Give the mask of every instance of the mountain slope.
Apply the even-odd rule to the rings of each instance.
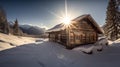
[[[36,26],[26,25],[21,25],[19,26],[20,28],[23,32],[24,33],[26,33],[30,35],[38,35],[46,33],[45,32],[45,28],[41,28]]]

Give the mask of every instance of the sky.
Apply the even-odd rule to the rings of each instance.
[[[61,23],[60,20],[61,19],[57,16],[61,16],[65,14],[65,0],[0,0],[0,4],[4,9],[6,12],[7,16],[7,20],[10,21],[14,22],[16,19],[17,17],[19,24],[27,24],[34,25],[47,28],[50,28],[56,25],[57,24]],[[108,0],[67,0],[67,9],[68,7],[67,11],[70,16],[71,14],[72,19],[73,19],[81,15],[86,14],[90,14],[100,26],[104,24],[105,23],[106,13],[106,9],[108,4]]]

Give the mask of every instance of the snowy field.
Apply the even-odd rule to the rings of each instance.
[[[118,42],[116,43],[111,43],[114,45],[108,46],[102,45],[102,48],[100,45],[96,46],[96,45],[83,46],[75,48],[71,50],[64,49],[66,48],[58,43],[50,42],[46,39],[39,39],[41,40],[37,40],[36,43],[33,43],[19,46],[11,49],[5,50],[0,52],[0,67],[120,67],[120,47]],[[93,53],[91,54],[87,54],[82,51],[91,51],[92,49]],[[98,48],[103,49],[102,51],[97,51]]]
[[[36,39],[37,38],[24,37],[11,35],[11,34],[8,35],[0,33],[0,51],[12,48],[26,44],[31,43],[35,43]]]

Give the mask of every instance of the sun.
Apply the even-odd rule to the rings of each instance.
[[[59,18],[60,23],[61,22],[66,26],[70,26],[71,25],[71,21],[73,16],[72,14],[68,12],[67,4],[67,0],[65,0],[65,8],[64,6],[65,10],[64,13],[61,14],[61,16],[56,14],[57,13],[51,12],[50,13]]]
[[[61,21],[62,22],[66,25],[69,25],[71,21],[71,18],[67,16],[66,16],[62,18]]]

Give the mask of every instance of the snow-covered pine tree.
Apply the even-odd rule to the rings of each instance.
[[[106,24],[104,26],[105,35],[109,38],[107,39],[115,40],[119,38],[120,32],[119,34],[120,28],[120,21],[118,21],[120,18],[119,19],[117,12],[119,11],[117,9],[118,5],[117,4],[119,0],[109,0],[109,4],[108,5],[106,14],[107,14],[106,20]]]
[[[116,20],[115,21],[118,25],[117,29],[118,27],[118,38],[120,38],[120,0],[116,0]]]

